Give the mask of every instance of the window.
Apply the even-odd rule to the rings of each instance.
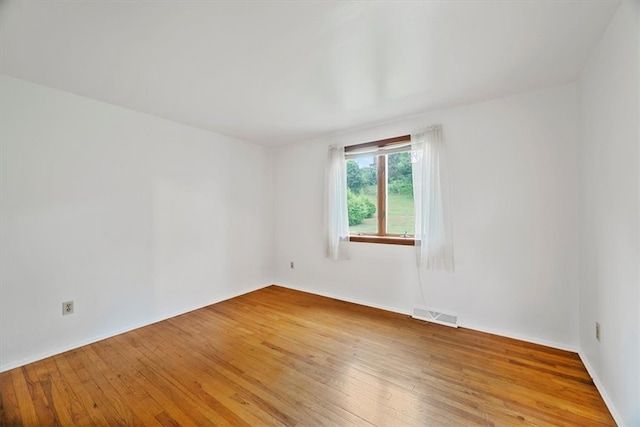
[[[404,136],[345,147],[347,182],[347,201],[350,237],[350,241],[414,245],[414,213],[412,168],[410,152],[411,146],[410,134]]]

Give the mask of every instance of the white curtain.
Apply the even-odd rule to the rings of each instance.
[[[411,136],[412,148],[411,154],[412,162],[415,220],[415,232],[417,265],[419,269],[422,265],[430,270],[437,270],[454,271],[454,257],[447,169],[445,147],[441,126],[437,125]]]
[[[345,156],[343,147],[332,146],[329,149],[327,172],[326,196],[325,205],[327,244],[327,257],[336,260],[343,258],[348,258],[348,247],[349,231],[347,201],[347,189]]]

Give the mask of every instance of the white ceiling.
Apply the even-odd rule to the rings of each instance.
[[[4,1],[0,6],[0,57],[1,73],[249,141],[272,145],[299,141],[325,134],[428,111],[485,100],[573,81],[618,7],[620,1],[427,1],[423,2],[235,1],[91,1]]]

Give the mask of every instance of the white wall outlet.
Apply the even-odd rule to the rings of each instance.
[[[598,342],[599,340],[600,342],[601,333],[600,326],[599,322],[596,322],[595,325],[595,336]]]
[[[290,261],[290,269],[294,269],[294,261]]]
[[[62,302],[62,315],[66,315],[73,314],[74,312],[74,302],[72,301]]]

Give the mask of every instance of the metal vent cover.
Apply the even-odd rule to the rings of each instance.
[[[457,315],[446,313],[440,312],[432,309],[419,307],[415,307],[412,314],[412,317],[418,319],[439,324],[443,325],[458,328],[457,319]]]

